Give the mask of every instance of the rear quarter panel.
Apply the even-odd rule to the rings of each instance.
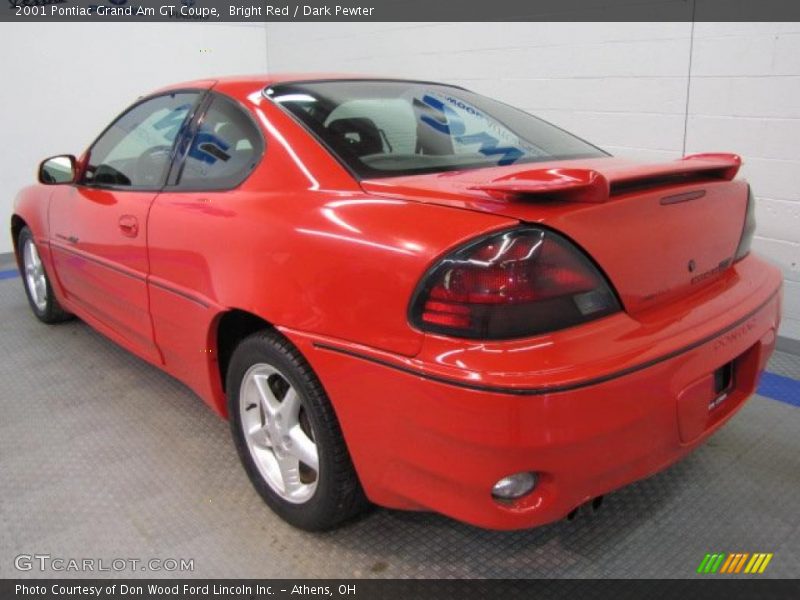
[[[220,315],[233,308],[256,314],[274,326],[357,343],[409,356],[420,350],[423,334],[411,328],[406,317],[409,300],[424,271],[446,250],[474,236],[513,224],[513,219],[403,200],[380,198],[364,193],[347,173],[291,119],[266,101],[242,99],[263,127],[266,155],[251,177],[236,190],[212,192],[163,192],[153,204],[148,223],[151,308],[157,341],[168,370],[192,386],[222,414],[225,410],[216,377],[216,323]]]

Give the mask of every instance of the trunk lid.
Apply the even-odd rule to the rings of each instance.
[[[554,162],[368,180],[361,181],[366,192],[507,216],[528,223],[539,223],[565,234],[590,255],[607,275],[629,313],[637,313],[713,283],[732,263],[744,224],[748,193],[747,183],[734,179],[741,163],[738,156],[725,154],[691,156],[667,163],[646,165],[615,158]]]

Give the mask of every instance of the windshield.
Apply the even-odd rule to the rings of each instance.
[[[265,94],[295,116],[342,162],[360,179],[529,163],[533,162],[609,156],[605,152],[555,126],[505,104],[455,87],[417,82],[373,80],[340,80],[334,81],[293,83],[274,86],[266,90]]]

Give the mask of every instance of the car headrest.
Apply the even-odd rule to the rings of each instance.
[[[335,119],[326,126],[334,144],[339,148],[345,148],[357,156],[363,156],[383,152],[383,145],[379,129],[371,119],[363,117]]]
[[[236,143],[242,136],[241,130],[237,126],[229,122],[221,125],[216,131],[214,135],[223,142],[228,145],[229,149],[234,149]]]

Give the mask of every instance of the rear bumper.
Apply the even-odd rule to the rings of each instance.
[[[582,503],[661,470],[684,456],[726,422],[755,390],[758,377],[774,347],[780,312],[780,273],[753,256],[733,267],[730,280],[695,297],[693,310],[672,306],[638,321],[638,329],[631,329],[630,317],[620,316],[625,322],[607,323],[588,333],[584,326],[532,341],[488,345],[433,339],[415,359],[388,355],[363,346],[286,331],[312,364],[330,395],[366,494],[376,503],[395,508],[430,509],[479,526],[501,529],[527,528],[560,519]],[[490,490],[498,479],[523,470],[540,473],[540,482],[532,494],[509,506],[492,500]],[[713,371],[733,361],[734,381],[724,401],[709,409],[715,398]],[[582,349],[588,344],[594,349],[591,362],[558,350],[571,347],[576,337]],[[497,370],[497,364],[510,364],[509,370]],[[650,357],[654,347],[661,353]]]

